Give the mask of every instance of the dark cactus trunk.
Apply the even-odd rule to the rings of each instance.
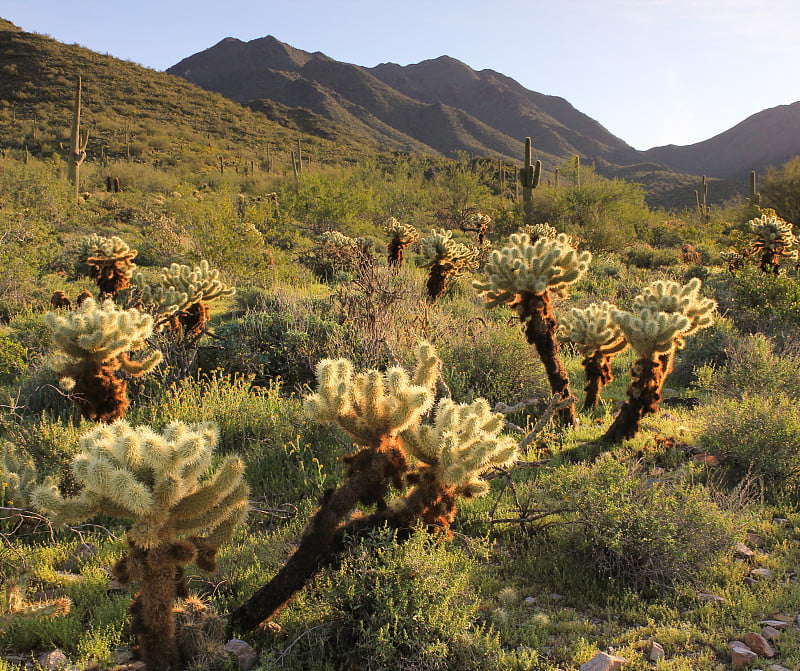
[[[280,571],[245,602],[231,613],[231,625],[245,631],[252,630],[272,615],[297,591],[302,588],[324,563],[333,550],[333,543],[341,523],[360,503],[366,505],[377,505],[379,511],[386,509],[385,497],[388,493],[390,483],[399,488],[407,468],[406,456],[395,437],[383,441],[378,447],[366,448],[345,459],[348,469],[345,481],[339,488],[328,490],[323,496],[320,506],[308,524],[298,548]]]
[[[606,355],[598,351],[593,356],[585,358],[582,362],[585,372],[587,383],[584,389],[586,393],[584,406],[584,410],[588,410],[595,407],[599,404],[600,396],[603,387],[614,380],[610,363],[610,358]]]
[[[439,263],[434,263],[430,268],[428,280],[426,286],[428,297],[428,302],[433,303],[443,294],[447,287],[448,273]]]
[[[75,385],[71,393],[71,397],[83,418],[93,421],[109,423],[122,418],[129,404],[126,393],[127,381],[116,376],[116,372],[119,368],[118,364],[101,363],[90,361],[83,361],[66,367],[63,372],[66,376],[75,380]]]
[[[521,320],[526,322],[525,332],[528,343],[535,347],[544,365],[552,393],[564,399],[568,398],[571,394],[568,375],[560,358],[560,346],[556,336],[557,323],[553,314],[549,294],[522,293],[514,306]],[[576,412],[574,402],[557,412],[560,423],[573,426],[576,422]]]
[[[119,291],[128,287],[130,283],[129,279],[119,267],[117,259],[107,259],[94,257],[87,260],[87,263],[90,269],[90,275],[95,281],[100,291],[100,298],[110,297],[115,298]]]
[[[210,316],[210,309],[206,303],[201,301],[191,305],[186,311],[180,313],[179,319],[183,332],[184,338],[191,338],[200,335]]]
[[[658,404],[662,398],[662,390],[664,382],[672,367],[672,355],[661,355],[657,361],[649,359],[639,359],[635,361],[631,369],[631,384],[627,392],[628,400],[623,405],[614,421],[602,438],[602,441],[615,443],[635,437],[641,429],[641,419],[647,414],[656,413]]]
[[[403,264],[404,250],[404,246],[399,239],[392,238],[388,245],[388,265],[398,270]]]

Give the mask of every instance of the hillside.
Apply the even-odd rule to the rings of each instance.
[[[771,166],[779,167],[796,155],[800,154],[800,135],[796,132],[800,124],[800,101],[789,105],[783,105],[765,110],[749,117],[732,128],[705,141],[686,146],[669,145],[648,150],[643,154],[650,160],[680,172],[711,175],[724,178],[741,180],[751,170],[762,172]]]
[[[298,138],[302,139],[305,154],[323,162],[336,163],[377,151],[377,144],[366,135],[355,136],[328,128],[328,140],[323,133],[307,134],[297,128],[286,128],[249,109],[178,78],[75,45],[63,44],[46,36],[23,31],[6,20],[0,26],[0,126],[6,149],[28,151],[39,156],[62,155],[69,133],[76,76],[82,76],[82,125],[89,130],[88,161],[96,160],[104,155],[111,158],[125,156],[162,165],[182,165],[190,171],[218,165],[220,157],[230,166],[246,160],[264,161],[266,144],[270,143],[273,160],[289,166],[289,152]]]

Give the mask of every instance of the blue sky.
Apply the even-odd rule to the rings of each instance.
[[[323,52],[336,59],[367,66],[389,61],[406,64],[447,54],[479,70],[489,67],[513,78],[529,89],[563,97],[638,150],[665,144],[688,144],[709,138],[763,109],[800,100],[800,0],[463,0],[227,0],[208,3],[203,0],[139,0],[129,3],[107,0],[0,0],[0,15],[29,31],[34,31],[161,70],[229,35],[244,40],[270,35],[299,49]]]

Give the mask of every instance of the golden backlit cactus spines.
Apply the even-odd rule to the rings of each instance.
[[[565,297],[570,284],[577,281],[586,271],[593,255],[588,251],[578,252],[570,245],[568,236],[560,234],[553,238],[541,238],[532,244],[527,234],[520,233],[511,235],[509,245],[500,250],[492,251],[484,268],[488,278],[484,281],[475,281],[472,286],[485,297],[487,309],[508,303],[523,323],[528,343],[534,345],[545,367],[552,392],[562,398],[570,398],[569,377],[559,356],[560,348],[556,336],[557,324],[552,308],[552,296]],[[559,410],[558,417],[562,423],[571,425],[577,421],[574,403]]]
[[[660,355],[672,353],[675,349],[677,340],[685,330],[690,329],[691,323],[688,317],[679,313],[671,313],[656,311],[648,309],[641,309],[635,313],[617,310],[613,312],[614,319],[618,323],[626,338],[640,358],[656,361]]]
[[[138,360],[132,360],[129,354],[146,348],[146,339],[152,335],[153,317],[135,309],[121,310],[109,300],[99,304],[92,299],[86,299],[78,309],[64,314],[50,312],[45,315],[45,323],[52,331],[53,342],[60,351],[51,364],[59,376],[62,388],[73,393],[73,399],[81,413],[87,419],[107,422],[122,417],[127,406],[126,382],[114,374],[121,369],[131,376],[140,376],[150,371],[162,361],[162,353],[155,349]]]
[[[133,427],[122,421],[93,428],[79,440],[80,451],[70,467],[81,490],[76,497],[64,498],[54,483],[47,483],[33,491],[32,500],[37,508],[57,521],[75,523],[100,513],[131,521],[127,535],[128,551],[114,567],[113,573],[122,583],[137,582],[141,588],[131,608],[140,645],[148,668],[179,668],[172,609],[177,594],[187,595],[182,568],[194,560],[203,570],[214,570],[216,553],[247,515],[248,489],[243,477],[244,467],[240,459],[230,455],[211,473],[210,468],[219,433],[212,423],[189,426],[174,421],[160,434],[147,427]]]
[[[797,261],[800,253],[797,248],[798,240],[792,230],[792,225],[773,214],[765,214],[748,222],[755,237],[750,249],[755,253],[760,254],[760,267],[762,271],[778,274],[780,266],[780,258],[786,258]]]
[[[415,227],[409,224],[402,223],[394,217],[390,217],[383,228],[384,233],[390,238],[387,246],[388,252],[388,261],[389,265],[398,267],[402,266],[404,254],[405,250],[411,245],[419,241],[420,237],[419,233]]]
[[[518,233],[510,235],[510,245],[491,253],[484,269],[488,276],[486,282],[476,281],[472,283],[479,294],[485,295],[488,308],[514,301],[516,295],[522,293],[543,294],[549,291],[556,295],[563,295],[570,284],[578,280],[587,270],[592,258],[590,251],[578,252],[571,246],[569,237],[560,233],[554,238],[541,238],[531,245],[528,234]]]
[[[488,483],[480,479],[481,475],[493,467],[510,465],[517,457],[517,443],[513,438],[499,435],[504,427],[504,419],[502,414],[492,412],[484,398],[468,404],[457,404],[448,399],[442,399],[437,405],[433,425],[413,427],[402,434],[402,440],[408,451],[427,466],[437,482],[446,490],[453,489],[456,494],[467,496],[480,496],[488,493]]]
[[[137,250],[130,248],[128,244],[118,236],[113,236],[109,238],[93,233],[79,240],[77,255],[79,262],[88,264],[90,276],[95,280],[98,287],[103,295],[115,296],[121,290],[128,287],[136,266],[133,260],[137,255]]]
[[[587,382],[585,388],[586,396],[584,408],[588,409],[598,405],[602,388],[614,379],[611,367],[612,358],[627,347],[628,343],[622,329],[612,316],[612,312],[617,306],[605,301],[599,304],[593,304],[584,309],[574,308],[563,314],[557,332],[558,339],[574,343],[584,358],[582,362]]]
[[[518,229],[518,233],[523,233],[528,235],[530,243],[533,244],[541,238],[555,239],[559,234],[557,230],[548,223],[544,223],[529,225],[525,224]],[[571,237],[567,236],[570,245],[571,243]]]
[[[442,229],[438,231],[434,229],[430,235],[421,240],[421,249],[426,265],[429,269],[429,276],[426,286],[429,301],[434,302],[444,293],[450,281],[476,268],[479,254],[478,250],[452,240],[452,231]]]
[[[384,373],[375,369],[353,375],[352,363],[343,359],[321,361],[317,367],[317,391],[305,398],[305,412],[316,421],[338,425],[351,436],[356,443],[365,446],[376,446],[383,438],[396,435],[417,421],[433,406],[433,389],[439,372],[440,362],[433,348],[428,343],[418,345],[416,352],[417,364],[412,380],[403,368],[398,367],[390,368]]]

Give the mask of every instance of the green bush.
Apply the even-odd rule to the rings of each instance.
[[[16,341],[4,334],[0,334],[0,385],[12,383],[24,370],[26,365],[26,348]]]
[[[735,523],[731,515],[720,509],[704,487],[684,482],[674,477],[661,479],[648,478],[646,474],[619,462],[609,454],[594,463],[558,468],[547,473],[537,481],[542,497],[552,506],[570,511],[563,514],[563,520],[569,524],[561,527],[561,548],[573,556],[582,571],[590,571],[600,579],[610,580],[618,586],[653,593],[672,590],[683,584],[695,583],[705,568],[721,557],[733,544],[736,534]]]
[[[774,500],[784,494],[796,500],[800,491],[800,416],[796,401],[782,394],[772,396],[748,394],[739,399],[722,399],[705,406],[702,411],[703,426],[699,438],[701,446],[708,452],[725,457],[725,465],[730,473],[737,478],[754,477],[758,479],[767,498]]]
[[[301,593],[279,618],[283,630],[280,648],[297,639],[291,649],[275,655],[260,668],[310,670],[366,668],[389,670],[433,671],[501,668],[498,658],[501,654],[497,637],[477,622],[479,602],[472,582],[478,578],[478,562],[451,545],[439,544],[425,532],[416,533],[404,544],[396,545],[391,532],[379,531],[354,545],[339,567],[318,577],[312,589]]]
[[[718,316],[709,328],[701,330],[686,340],[686,346],[682,349],[677,351],[674,364],[673,371],[670,376],[670,384],[688,385],[696,379],[694,370],[703,366],[713,366],[719,369],[728,359],[728,351],[738,339],[738,334],[730,320]]]
[[[679,264],[680,258],[680,253],[674,249],[655,249],[646,245],[642,244],[626,250],[625,257],[628,263],[633,265],[638,268],[651,269]]]

